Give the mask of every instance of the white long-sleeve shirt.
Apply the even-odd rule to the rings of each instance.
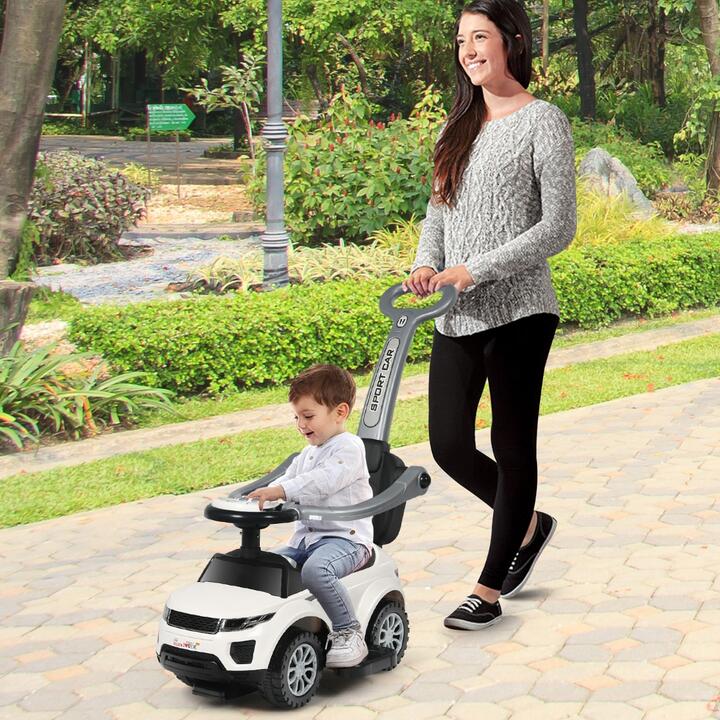
[[[332,437],[319,446],[308,445],[294,459],[283,475],[271,482],[269,486],[281,485],[287,499],[302,504],[332,507],[355,505],[373,497],[363,442],[358,436],[346,431]],[[306,547],[326,536],[342,537],[365,546],[372,551],[373,537],[372,517],[349,521],[296,521],[295,532],[287,543],[297,548],[304,537]]]

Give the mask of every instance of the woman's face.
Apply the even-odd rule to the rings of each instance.
[[[502,36],[496,25],[483,14],[471,13],[464,13],[460,20],[458,34],[456,39],[458,44],[458,59],[473,85],[486,85],[503,79],[509,75],[507,68],[507,51],[504,45]]]

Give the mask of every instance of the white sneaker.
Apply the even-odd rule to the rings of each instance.
[[[331,643],[331,648],[328,652],[326,658],[326,667],[333,668],[338,668],[353,667],[361,663],[368,655],[369,651],[363,636],[360,631],[352,628],[348,628],[335,632],[331,632],[328,637],[328,643]]]

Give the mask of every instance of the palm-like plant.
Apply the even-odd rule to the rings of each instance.
[[[140,379],[144,373],[132,372],[105,379],[100,378],[101,367],[97,366],[86,378],[69,376],[62,370],[63,366],[89,358],[90,353],[52,354],[58,343],[40,347],[32,351],[26,351],[18,340],[5,357],[0,357],[0,436],[21,450],[26,439],[37,443],[41,436],[51,433],[64,433],[73,438],[97,433],[99,428],[111,424],[119,424],[122,416],[131,416],[142,410],[154,408],[172,409],[170,402],[172,391],[147,386],[133,381]]]

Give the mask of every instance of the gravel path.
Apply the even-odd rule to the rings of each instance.
[[[101,304],[106,303],[123,304],[161,298],[171,299],[180,297],[180,293],[171,293],[166,290],[168,283],[185,281],[189,271],[197,267],[207,265],[220,256],[239,257],[251,250],[260,246],[260,238],[256,236],[228,241],[190,237],[125,238],[121,244],[150,246],[153,250],[152,254],[127,261],[106,263],[88,266],[64,264],[39,268],[34,280],[38,284],[54,290],[62,290],[89,304]]]

